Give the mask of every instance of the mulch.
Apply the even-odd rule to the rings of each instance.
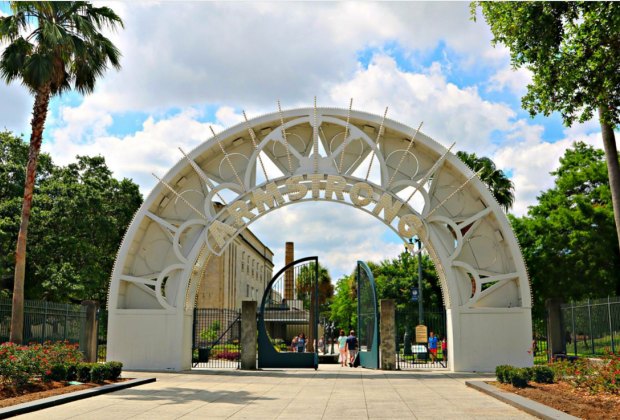
[[[583,390],[576,389],[567,383],[561,382],[553,384],[545,384],[531,383],[527,388],[517,388],[508,384],[502,384],[498,382],[488,382],[491,384],[503,390],[516,394],[543,404],[574,416],[584,419],[620,419],[620,395],[615,395],[603,393],[593,394]]]

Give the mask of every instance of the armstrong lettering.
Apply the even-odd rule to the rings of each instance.
[[[222,210],[207,228],[207,243],[211,251],[219,255],[237,233],[258,217],[280,207],[300,201],[315,201],[319,200],[343,202],[365,210],[381,220],[389,226],[405,240],[417,234],[424,234],[423,222],[418,214],[406,211],[407,207],[401,199],[369,183],[353,178],[328,174],[307,174],[280,178],[248,192]]]

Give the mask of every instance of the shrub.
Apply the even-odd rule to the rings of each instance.
[[[53,364],[48,372],[50,372],[49,377],[51,380],[58,381],[65,381],[67,377],[67,367],[63,364]]]
[[[89,363],[79,363],[77,366],[77,380],[81,382],[90,382],[91,380],[91,369],[93,364]]]
[[[107,363],[110,369],[110,378],[108,379],[114,380],[119,379],[117,378],[121,375],[123,363],[116,361],[112,361]]]
[[[66,380],[69,381],[73,381],[77,380],[77,363],[72,363],[67,366],[67,371]]]
[[[519,388],[523,388],[527,386],[530,376],[529,372],[527,368],[515,368],[510,371],[510,383],[514,386]]]
[[[90,377],[91,381],[97,383],[101,383],[110,378],[111,374],[111,369],[107,364],[103,364],[93,363],[90,372]]]
[[[530,377],[534,382],[539,383],[549,384],[554,383],[555,378],[555,374],[553,370],[548,366],[540,365],[542,366],[536,366],[532,368],[529,368],[530,373]]]
[[[495,371],[497,378],[500,383],[509,383],[510,381],[510,376],[511,372],[516,368],[510,365],[500,365],[498,366],[497,366]]]

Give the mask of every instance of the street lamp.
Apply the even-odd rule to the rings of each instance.
[[[330,354],[334,354],[334,335],[335,325],[334,321],[331,321],[330,325],[330,329],[331,335],[330,333],[331,347]]]
[[[418,288],[419,298],[418,302],[419,308],[419,325],[424,325],[423,299],[422,275],[422,256],[421,252],[422,248],[422,244],[418,236],[416,240],[418,247]]]

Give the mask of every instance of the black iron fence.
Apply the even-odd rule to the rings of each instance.
[[[241,352],[240,342],[241,326],[241,314],[240,310],[216,308],[195,308],[194,313],[192,357],[192,366],[196,368],[239,368]]]
[[[97,328],[97,362],[106,362],[107,352],[107,337],[108,315],[108,311],[103,308],[99,308],[97,312],[97,319],[98,323]]]
[[[38,301],[24,300],[24,320],[23,343],[35,342],[42,343],[46,341],[67,341],[71,343],[79,343],[81,348],[85,340],[85,333],[86,307],[79,305],[64,304],[45,301]],[[9,299],[0,299],[0,342],[9,341],[12,301]]]
[[[546,319],[540,320],[533,320],[533,338],[532,342],[531,351],[533,355],[535,364],[542,364],[547,363],[550,359],[550,355],[548,351],[548,337]]]
[[[567,354],[581,356],[602,355],[619,352],[620,342],[620,297],[611,297],[603,299],[590,300],[565,304],[561,306],[563,333]]]
[[[397,369],[436,368],[446,368],[448,359],[447,348],[449,344],[447,340],[446,313],[444,308],[424,308],[424,325],[426,329],[424,336],[416,340],[416,327],[419,323],[419,312],[417,303],[403,308],[399,308],[396,312],[396,339]],[[436,345],[429,343],[429,336],[431,332],[437,338]]]

